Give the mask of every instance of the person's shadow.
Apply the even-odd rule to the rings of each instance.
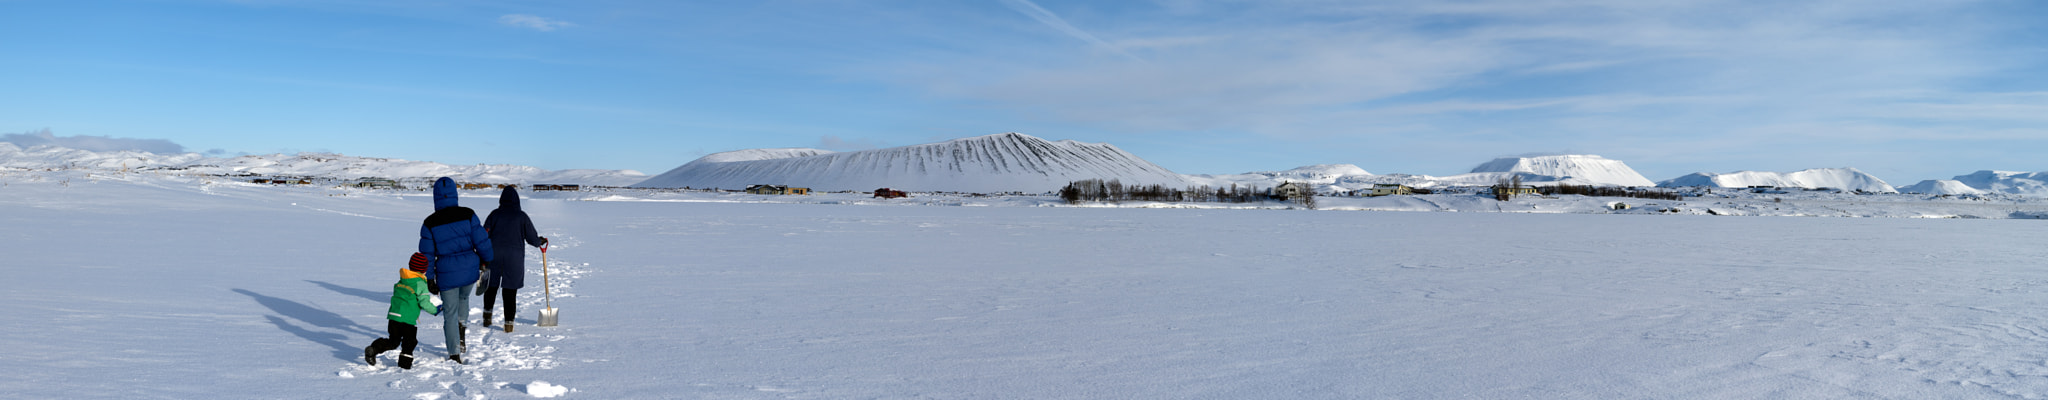
[[[341,331],[341,333],[318,331],[302,327],[276,315],[266,315],[265,318],[280,329],[310,341],[326,345],[334,349],[334,355],[341,360],[354,360],[359,359],[362,347],[347,342],[348,336],[342,333],[353,333],[366,335],[372,338],[382,337],[383,333],[358,324],[338,314],[290,300],[269,296],[238,288],[231,291],[248,296],[276,313],[316,328]],[[366,339],[361,345],[368,345]]]
[[[388,294],[381,295],[377,292],[346,287],[322,281],[306,280],[306,282],[312,283],[328,290],[343,294],[362,298],[376,302],[385,302],[391,298]]]

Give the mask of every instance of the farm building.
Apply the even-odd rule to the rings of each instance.
[[[1540,194],[1539,190],[1534,187],[1506,187],[1496,186],[1491,188],[1495,196],[1503,198],[1518,195],[1535,195]]]
[[[881,188],[873,191],[873,197],[888,199],[893,198],[902,198],[909,197],[907,193],[903,191],[890,189],[891,188]]]
[[[1414,193],[1412,188],[1405,185],[1397,184],[1375,184],[1366,195],[1368,197],[1373,197],[1395,195],[1410,195]]]
[[[351,186],[362,188],[378,188],[395,189],[399,188],[398,182],[394,180],[385,178],[361,178],[351,183]]]
[[[746,193],[753,194],[778,195],[810,195],[810,188],[795,188],[784,185],[754,185],[746,188]]]
[[[1301,182],[1286,182],[1272,189],[1272,197],[1290,199],[1313,195],[1314,191],[1313,187],[1309,184]]]

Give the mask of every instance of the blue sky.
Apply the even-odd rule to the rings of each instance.
[[[1981,170],[2048,171],[2048,1],[1616,1],[1602,0],[1426,1],[977,0],[971,1],[385,1],[381,0],[97,1],[0,0],[0,53],[11,56],[0,67],[0,134],[75,136],[229,154],[314,151],[420,160],[662,172],[711,152],[776,146],[860,150],[1014,131],[1045,138],[1111,143],[1179,173],[1236,173],[1332,163],[1356,164],[1374,173],[1456,174],[1496,157],[1536,153],[1598,154],[1625,162],[1655,181],[1695,172],[1855,167],[1901,185]]]

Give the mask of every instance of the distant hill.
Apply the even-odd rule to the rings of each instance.
[[[1962,182],[1955,180],[1925,180],[1917,184],[1908,186],[1897,187],[1898,191],[1904,193],[1936,194],[1949,195],[1980,194],[1988,193],[1986,191],[1970,187]]]
[[[2039,197],[2048,197],[2048,172],[2016,172],[1983,170],[1970,174],[1957,176],[1953,179],[1969,187],[1991,193],[1998,193],[2015,194]]]
[[[212,175],[243,175],[313,177],[348,179],[371,177],[398,179],[417,179],[451,177],[464,182],[493,183],[548,183],[619,186],[645,180],[646,174],[630,170],[598,170],[592,169],[548,170],[529,166],[507,165],[451,165],[424,161],[350,156],[327,153],[252,155],[223,158],[207,157],[198,153],[164,154],[134,151],[97,152],[49,146],[39,146],[23,149],[10,143],[0,143],[0,167],[31,169],[74,168],[113,170],[173,170]]]
[[[828,191],[888,188],[911,191],[996,192],[1047,192],[1057,190],[1072,181],[1087,179],[1117,180],[1127,184],[1159,184],[1171,187],[1189,186],[1189,179],[1108,144],[1048,140],[1017,133],[1005,133],[927,144],[850,152],[833,152],[811,149],[742,150],[709,155],[633,185],[641,187],[681,187],[739,189],[758,184],[788,185]]]
[[[1881,179],[1853,168],[1819,168],[1786,173],[1754,171],[1743,171],[1728,173],[1694,173],[1658,183],[1662,187],[1709,187],[1738,188],[1754,186],[1765,186],[1795,188],[1830,188],[1848,191],[1860,191],[1876,193],[1896,193],[1895,188]]]
[[[1307,166],[1285,171],[1219,175],[1193,175],[1190,179],[1214,186],[1230,185],[1272,187],[1287,181],[1299,181],[1316,185],[1322,192],[1338,192],[1367,189],[1376,184],[1397,184],[1420,188],[1464,186],[1487,186],[1518,176],[1528,185],[1650,186],[1655,185],[1621,161],[1608,159],[1595,155],[1549,155],[1541,156],[1498,158],[1474,168],[1472,173],[1444,176],[1405,174],[1372,174],[1352,164],[1338,164]]]

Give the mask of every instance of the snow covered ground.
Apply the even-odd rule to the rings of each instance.
[[[630,191],[532,194],[526,208],[556,247],[549,253],[562,327],[533,327],[541,291],[525,290],[516,334],[472,327],[472,364],[430,361],[410,371],[362,365],[359,349],[383,333],[385,301],[430,205],[424,192],[257,185],[193,176],[0,170],[0,268],[8,327],[0,342],[0,397],[9,398],[644,398],[832,399],[853,398],[2048,398],[2048,271],[2044,221],[2007,219],[2043,208],[2024,199],[1733,193],[1675,202],[1573,197],[1495,202],[1468,195],[1321,199],[1323,209],[1457,212],[1294,211],[1151,203],[1065,207],[1047,197],[924,196],[880,201],[847,194],[800,197]],[[1713,217],[1704,210],[1751,215],[1995,218],[1986,219]],[[442,355],[438,321],[426,318],[421,354]],[[475,192],[463,203],[488,213],[494,193]],[[1606,212],[1610,200],[1643,205]]]

